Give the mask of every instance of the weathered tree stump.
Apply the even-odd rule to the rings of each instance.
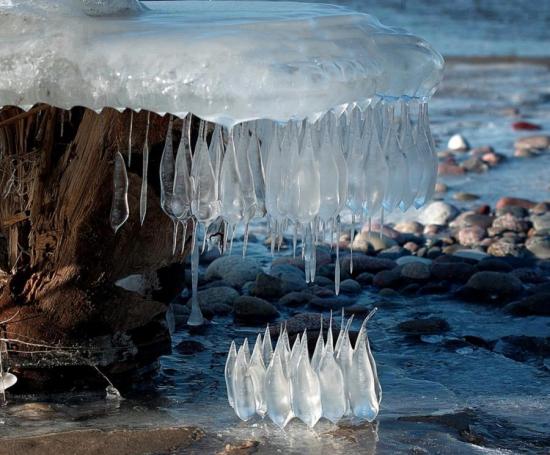
[[[4,108],[0,114],[0,321],[10,321],[0,325],[0,335],[13,341],[7,343],[8,365],[19,378],[19,388],[62,387],[80,381],[91,383],[103,380],[90,365],[95,365],[113,380],[130,380],[132,375],[147,370],[160,356],[170,351],[170,336],[165,320],[167,303],[178,289],[167,270],[181,270],[182,255],[172,256],[172,221],[160,211],[158,166],[163,146],[168,120],[151,114],[148,210],[144,225],[139,222],[139,203],[146,113],[134,114],[132,166],[129,170],[129,192],[130,218],[115,236],[109,222],[112,193],[113,161],[118,148],[127,157],[130,114],[107,109],[98,114],[80,107],[67,111],[40,105],[28,114],[16,108]],[[152,293],[131,292],[115,285],[115,281],[133,274],[152,276],[160,280],[160,289]],[[40,345],[57,346],[55,351]],[[171,285],[162,287],[163,279]]]

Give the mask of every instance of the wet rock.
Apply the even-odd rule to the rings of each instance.
[[[352,279],[346,279],[340,283],[340,291],[345,294],[357,294],[361,293],[361,285],[356,281]]]
[[[463,262],[476,263],[490,256],[485,252],[473,249],[461,249],[453,253],[453,256],[463,260]]]
[[[417,243],[410,241],[408,242],[406,242],[403,246],[403,248],[407,250],[411,253],[417,252],[418,251],[420,247]],[[404,257],[406,257],[405,255]]]
[[[490,255],[498,257],[512,256],[516,257],[520,257],[524,254],[524,250],[522,246],[515,243],[513,240],[502,238],[495,241],[488,247],[487,251]]]
[[[365,272],[374,273],[384,270],[391,270],[397,266],[396,262],[390,259],[381,258],[362,255],[353,255],[353,276],[358,275]],[[349,272],[351,259],[349,255],[341,259],[341,270],[348,270]]]
[[[395,225],[394,229],[400,233],[405,234],[413,234],[420,235],[423,233],[424,227],[422,224],[416,221],[404,221]]]
[[[262,270],[259,262],[252,258],[243,258],[239,256],[223,256],[213,261],[208,267],[206,271],[205,278],[207,280],[222,279],[234,287],[240,287],[249,281],[254,281],[256,277]]]
[[[525,245],[528,250],[539,259],[550,259],[550,235],[542,237],[537,236],[529,238]]]
[[[517,232],[526,232],[529,228],[529,224],[525,221],[516,217],[510,213],[507,213],[494,219],[491,227],[488,231],[491,236],[498,235],[506,231]]]
[[[463,167],[458,164],[454,162],[449,162],[445,161],[447,162],[442,162],[438,164],[438,175],[461,175],[465,173],[465,171]]]
[[[543,276],[541,272],[536,269],[525,267],[521,267],[510,272],[524,283],[539,283],[543,281]]]
[[[435,247],[430,247],[427,251],[425,256],[430,259],[435,259],[439,257],[444,254],[443,253],[441,247],[437,246],[433,246]]]
[[[367,286],[372,285],[374,276],[374,274],[367,272],[363,272],[356,276],[355,279],[359,284],[363,286]]]
[[[412,262],[404,265],[401,269],[401,277],[409,280],[422,281],[427,280],[431,277],[430,266],[424,263],[418,262]]]
[[[244,322],[253,324],[260,323],[264,323],[275,319],[279,313],[274,305],[260,298],[247,296],[239,296],[234,302],[234,310],[235,318]]]
[[[308,287],[308,291],[315,296],[323,298],[327,297],[331,297],[335,296],[335,291],[331,287],[331,289],[324,287],[316,285],[315,285]]]
[[[280,299],[279,300],[279,304],[288,307],[295,307],[305,305],[309,303],[314,297],[311,293],[303,292],[291,292],[287,294]]]
[[[494,351],[512,359],[517,361],[524,362],[534,357],[541,359],[550,356],[550,337],[545,337],[517,336],[506,336],[498,340],[495,345]]]
[[[539,202],[541,203],[537,203],[531,210],[531,213],[535,215],[543,215],[547,212],[550,212],[550,202]]]
[[[176,345],[175,350],[181,354],[186,355],[192,355],[199,352],[203,352],[206,349],[203,344],[197,341],[193,340],[185,340]]]
[[[279,278],[274,276],[268,275],[262,272],[257,275],[256,279],[255,284],[250,291],[250,295],[266,299],[275,299],[280,297],[284,295],[283,290],[283,281]]]
[[[480,271],[485,271],[506,272],[510,272],[514,269],[508,262],[500,258],[488,257],[481,260],[477,265],[477,269]]]
[[[478,226],[473,226],[471,227],[466,227],[461,229],[458,233],[458,240],[461,245],[466,246],[475,246],[479,244],[483,239],[486,235],[486,230]]]
[[[510,303],[504,307],[504,311],[517,316],[529,316],[533,315],[544,316],[550,316],[550,292],[533,295],[526,297],[519,301]]]
[[[527,217],[529,213],[529,211],[523,207],[511,205],[509,205],[504,207],[498,208],[495,211],[496,216],[499,217],[508,214],[510,214],[517,218],[521,219]]]
[[[475,267],[470,264],[462,262],[434,262],[431,268],[431,272],[434,277],[439,280],[445,280],[453,282],[463,283],[467,282],[476,271]]]
[[[355,237],[353,243],[353,249],[359,251],[366,253],[371,252],[376,252],[384,250],[393,246],[397,245],[395,240],[383,234],[381,237],[378,233],[359,232]]]
[[[437,182],[435,186],[435,192],[438,193],[444,193],[448,191],[448,187],[445,183],[439,182]]]
[[[454,151],[466,151],[470,149],[470,146],[468,142],[462,135],[458,134],[454,134],[449,140],[447,146],[448,149]]]
[[[400,294],[396,291],[394,289],[388,288],[382,288],[378,293],[379,296],[388,299],[400,298]]]
[[[530,218],[533,224],[534,229],[538,232],[539,231],[546,231],[550,230],[550,212],[548,212],[541,215],[534,215]]]
[[[464,192],[458,192],[453,195],[453,199],[459,201],[466,202],[473,201],[479,199],[479,196],[475,194]]]
[[[509,300],[522,292],[523,288],[522,282],[514,276],[508,273],[485,271],[481,271],[472,275],[466,284],[464,289],[465,293],[461,295],[468,297],[469,296],[486,300],[493,300],[499,303],[505,300]]]
[[[428,265],[428,266],[432,264],[433,260],[416,256],[409,255],[411,256],[404,256],[396,260],[397,265],[403,265],[411,263],[420,263]]]
[[[469,172],[482,173],[488,171],[489,167],[481,158],[476,157],[472,157],[462,162],[462,166],[465,170]]]
[[[440,281],[436,282],[429,282],[422,286],[420,288],[417,293],[420,295],[441,294],[444,294],[448,292],[450,287],[449,282],[445,281]]]
[[[328,264],[321,267],[316,275],[326,277],[334,281],[335,275],[335,264]],[[342,267],[342,261],[341,266],[340,277],[342,281],[346,279],[351,278],[351,274],[349,272],[349,261],[347,267]],[[355,268],[356,259],[356,255],[354,255],[354,272],[356,271]]]
[[[198,291],[197,296],[200,308],[206,318],[210,319],[216,315],[226,315],[232,312],[233,308],[232,307],[235,300],[240,294],[234,289],[230,287],[214,287]],[[189,299],[186,307],[191,308],[191,299]]]
[[[309,302],[310,307],[322,310],[340,310],[342,307],[351,305],[354,301],[353,299],[340,295],[341,296],[327,297],[323,298],[319,297],[315,297]]]
[[[485,163],[492,167],[493,167],[499,164],[507,158],[504,155],[497,153],[493,151],[488,152],[481,155],[481,160]]]
[[[545,282],[537,285],[529,289],[529,294],[550,293],[550,280]]]
[[[321,315],[317,313],[308,312],[310,313],[300,313],[284,321],[280,324],[270,325],[270,335],[278,338],[280,331],[281,324],[285,326],[290,337],[298,334],[302,334],[306,329],[308,333],[308,340],[311,332],[319,331],[321,326]],[[324,330],[328,329],[329,323],[328,318],[324,317],[323,320],[323,328]]]
[[[530,209],[536,205],[536,203],[532,201],[526,199],[511,197],[502,197],[496,204],[496,209],[501,209],[508,206],[514,206],[521,207],[525,209]]]
[[[427,206],[421,213],[419,217],[420,222],[426,225],[434,224],[437,225],[445,225],[452,220],[457,216],[459,212],[457,208],[452,205],[442,201],[434,201]]]
[[[519,122],[515,122],[511,125],[514,130],[523,131],[527,131],[540,130],[541,126],[537,124],[535,124],[531,122],[525,121],[517,121]]]
[[[281,290],[283,295],[294,291],[301,291],[307,288],[307,285],[305,281],[305,273],[297,267],[287,264],[281,264],[271,267],[270,275],[281,280]]]
[[[284,256],[276,257],[272,262],[272,266],[283,265],[288,264],[296,267],[302,270],[305,270],[305,263],[302,258],[301,249],[299,247],[296,253],[296,257],[290,256]],[[317,268],[332,262],[332,259],[330,251],[322,246],[319,246],[316,250],[316,260]]]
[[[535,149],[542,150],[550,148],[550,136],[546,135],[536,135],[534,136],[529,136],[520,138],[515,141],[514,145],[516,149]]]
[[[396,246],[391,247],[384,250],[378,253],[378,257],[381,258],[385,258],[395,260],[401,257],[411,255],[410,251],[400,246],[396,245]]]
[[[320,286],[332,288],[334,287],[334,281],[331,279],[324,276],[316,276],[315,279],[315,284]]]
[[[399,268],[389,270],[384,270],[377,273],[376,274],[373,279],[373,285],[382,288],[393,288],[399,286],[401,283],[401,274]]]
[[[450,328],[449,324],[444,319],[435,317],[419,319],[414,319],[402,322],[398,325],[398,329],[402,332],[410,335],[437,334],[447,332]]]
[[[540,155],[541,154],[540,150],[534,149],[527,149],[519,148],[521,149],[516,149],[514,152],[514,157],[521,158],[532,158]]]

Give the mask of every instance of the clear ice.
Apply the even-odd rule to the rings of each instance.
[[[441,55],[422,39],[399,28],[384,26],[375,17],[343,7],[325,4],[282,2],[226,1],[50,0],[0,0],[0,42],[10,43],[0,47],[0,105],[17,105],[26,109],[40,102],[66,109],[81,105],[99,112],[106,107],[131,110],[128,143],[128,166],[131,159],[134,110],[171,114],[160,170],[161,207],[174,223],[173,250],[175,254],[179,224],[183,225],[183,247],[189,220],[194,224],[193,243],[198,241],[197,231],[204,232],[203,242],[206,246],[209,228],[223,225],[225,247],[239,224],[245,227],[243,254],[247,251],[249,224],[255,218],[266,218],[270,229],[272,253],[281,246],[286,229],[294,230],[294,253],[300,238],[307,282],[316,281],[316,245],[323,240],[328,225],[336,251],[335,288],[339,294],[341,215],[350,214],[353,221],[384,217],[385,213],[424,205],[433,194],[437,170],[437,158],[429,125],[427,102],[441,81],[444,63]],[[125,172],[118,154],[115,161],[111,225],[116,232],[127,218],[124,196]],[[149,120],[142,155],[142,180],[139,209],[141,224],[145,222],[148,199],[149,143]],[[349,352],[334,350],[335,362],[341,363],[345,380]],[[174,158],[173,128],[183,120],[182,135]],[[190,320],[197,326],[204,321],[195,297]],[[286,370],[291,347],[278,353],[281,367]],[[198,247],[193,246],[192,277],[197,276]],[[190,132],[193,120],[199,127],[198,139],[192,144]]]
[[[225,372],[229,403],[241,419],[247,421],[255,414],[263,418],[266,414],[277,425],[283,429],[295,416],[311,428],[323,417],[335,424],[347,415],[361,421],[373,421],[378,414],[382,395],[375,362],[369,346],[366,328],[367,322],[376,310],[375,308],[363,322],[354,347],[352,347],[348,334],[352,319],[342,322],[336,358],[332,332],[332,314],[325,345],[322,328],[319,334],[313,358],[309,359],[307,333],[297,335],[291,350],[286,329],[281,328],[275,349],[268,364],[264,364],[265,340],[270,338],[268,327],[263,338],[258,334],[252,356],[247,358],[248,340],[236,352],[236,345],[232,341],[228,356]]]

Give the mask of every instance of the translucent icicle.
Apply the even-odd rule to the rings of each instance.
[[[262,353],[263,355],[264,365],[269,365],[271,361],[273,354],[273,350],[270,332],[269,324],[268,324],[265,331],[262,346]]]
[[[347,403],[347,409],[346,413],[350,413],[351,409],[349,404],[350,394],[350,377],[353,361],[353,351],[349,337],[349,329],[354,316],[351,316],[347,323],[342,336],[342,340],[339,347],[337,342],[336,360],[342,371],[344,382],[344,390]]]
[[[339,248],[341,231],[340,216],[337,216],[336,225],[336,250],[335,273],[335,293],[338,297],[340,290],[340,269]]]
[[[228,398],[229,403],[232,408],[234,407],[233,388],[233,383],[234,371],[237,355],[236,346],[234,341],[232,341],[229,351],[225,366],[225,379]]]
[[[352,366],[348,373],[347,382],[351,409],[356,417],[367,420],[370,422],[376,418],[379,410],[379,405],[375,387],[374,375],[366,347],[366,326],[367,318],[360,329],[353,355]]]
[[[320,362],[319,369],[322,409],[322,416],[335,423],[342,418],[346,411],[347,407],[347,402],[345,394],[345,386],[343,374],[341,369],[334,357],[334,350],[332,330],[332,313],[331,315],[325,350]]]
[[[249,368],[249,373],[252,379],[254,389],[255,407],[256,413],[262,418],[266,415],[267,409],[265,398],[265,381],[266,369],[263,361],[262,350],[262,339],[261,334],[258,334],[257,338],[250,361]]]
[[[190,144],[190,130],[191,120],[190,116],[183,117],[182,135],[178,149],[176,154],[175,163],[173,187],[173,201],[174,211],[179,219],[185,227],[190,214],[192,191],[190,176],[191,149]]]
[[[323,325],[323,317],[321,313],[320,322],[320,330],[319,334],[311,361],[311,365],[314,371],[318,372],[320,364],[321,359],[324,353]]]
[[[292,407],[294,415],[311,428],[316,424],[321,417],[322,413],[321,402],[321,391],[318,377],[311,367],[308,352],[307,335],[305,332],[301,346],[301,351],[295,373],[292,377]]]
[[[110,220],[111,226],[115,233],[127,220],[129,216],[128,191],[129,184],[124,159],[118,151],[115,156],[113,175],[113,193],[111,210],[110,215]]]
[[[191,326],[199,326],[205,323],[198,301],[198,284],[199,252],[199,248],[197,244],[197,224],[195,221],[194,229],[192,250],[191,259],[192,288],[192,306],[190,315],[188,319],[187,324]]]
[[[289,381],[283,370],[283,366],[281,358],[281,349],[276,348],[274,352],[273,357],[266,372],[265,381],[265,394],[267,410],[267,414],[273,422],[281,428],[284,428],[293,416],[291,404],[291,394]]]
[[[234,409],[238,417],[244,421],[248,421],[256,412],[256,405],[253,381],[249,371],[248,362],[247,363],[243,344],[238,352],[235,364],[233,380],[233,385]]]
[[[140,198],[140,222],[142,226],[145,219],[147,208],[148,175],[149,155],[149,147],[148,142],[150,122],[150,112],[148,112],[147,117],[145,140],[142,157],[142,180]]]
[[[130,116],[130,122],[128,140],[128,167],[132,166],[131,165],[132,151],[132,141],[133,125],[133,121],[134,113],[135,112],[131,111]]]
[[[289,367],[290,377],[296,370],[296,369],[301,352],[301,341],[300,336],[298,333],[293,344],[290,355]]]

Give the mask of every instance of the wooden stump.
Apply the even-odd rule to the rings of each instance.
[[[139,224],[139,206],[146,113],[134,114],[132,166],[129,170],[129,194],[130,218],[115,236],[110,226],[109,217],[112,196],[113,160],[118,149],[127,158],[130,113],[106,109],[99,114],[81,107],[66,111],[42,105],[26,114],[14,107],[0,110],[0,273],[0,323],[0,333],[14,342],[8,342],[8,363],[14,373],[20,377],[19,387],[34,389],[72,383],[75,378],[95,382],[102,379],[89,364],[95,365],[106,374],[125,379],[154,363],[160,355],[170,351],[170,337],[164,320],[169,298],[178,289],[172,281],[172,293],[142,294],[125,290],[115,285],[116,281],[129,275],[138,274],[156,277],[157,271],[171,267],[182,274],[182,256],[172,256],[172,221],[160,211],[158,165],[163,148],[168,119],[151,114],[148,210],[144,225]],[[55,352],[38,345],[59,346]]]

